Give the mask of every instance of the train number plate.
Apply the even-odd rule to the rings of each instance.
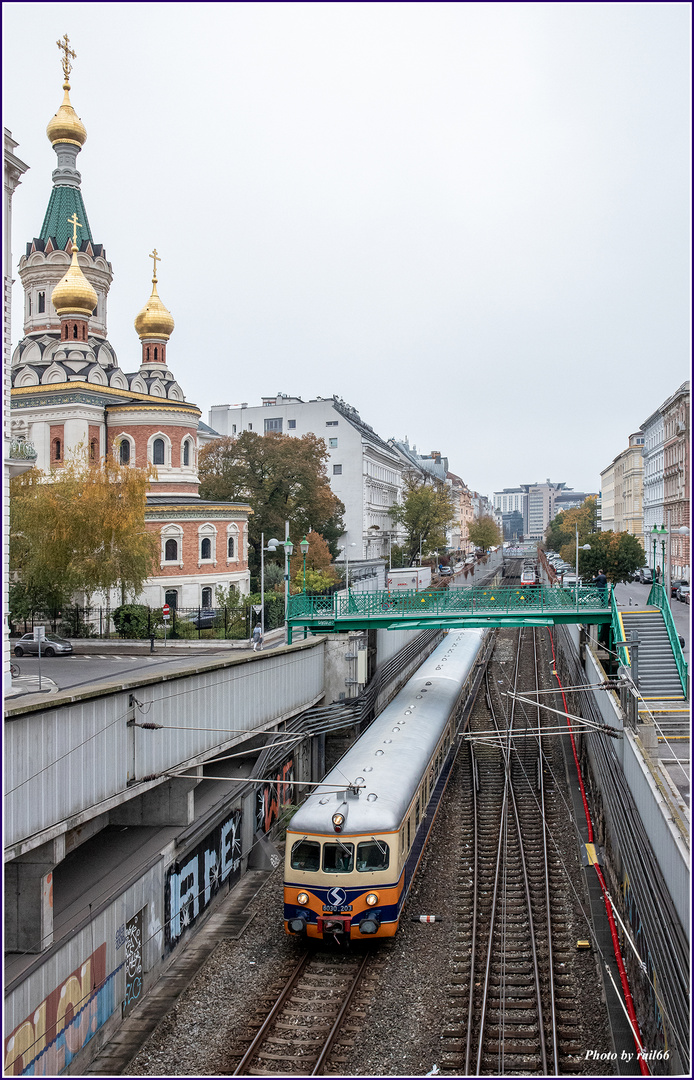
[[[323,910],[324,914],[340,914],[344,912],[351,912],[353,909],[353,905],[349,904],[338,907],[323,906]]]

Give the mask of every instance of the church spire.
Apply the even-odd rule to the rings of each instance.
[[[162,302],[157,291],[157,275],[156,270],[157,262],[162,260],[155,247],[149,257],[153,259],[152,293],[148,301],[135,318],[134,325],[142,344],[142,365],[148,365],[152,363],[166,365],[166,344],[174,328],[174,321],[171,314]]]
[[[91,241],[92,237],[80,189],[81,176],[76,167],[77,156],[87,138],[86,128],[72,106],[69,95],[70,86],[69,77],[76,54],[69,46],[69,39],[67,34],[56,42],[62,53],[64,99],[60,107],[47,126],[47,135],[57,156],[57,166],[52,175],[54,185],[40,234],[43,240],[54,238],[60,248],[67,249],[71,238],[65,222],[75,213],[83,224],[82,241]]]

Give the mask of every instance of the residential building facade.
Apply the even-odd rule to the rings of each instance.
[[[627,532],[643,542],[643,454],[644,436],[642,431],[630,434],[628,446],[614,461],[614,532]]]
[[[2,598],[3,608],[3,683],[6,693],[11,693],[11,659],[9,637],[9,560],[10,504],[9,482],[12,477],[32,467],[35,459],[33,447],[26,441],[22,447],[12,443],[11,424],[11,302],[13,262],[11,242],[12,196],[28,166],[13,153],[18,144],[8,130],[4,128],[4,149],[3,254],[4,288],[3,394],[2,410],[3,416],[2,444],[3,450],[3,493],[2,498],[3,546]]]
[[[671,533],[671,575],[673,579],[682,578],[690,579],[690,535],[679,531],[690,528],[690,384],[687,380],[661,407],[663,419],[663,499],[664,523]]]
[[[236,437],[246,430],[260,433],[277,432],[296,437],[313,434],[325,440],[328,451],[328,474],[332,490],[345,506],[345,533],[340,543],[348,550],[348,561],[388,558],[391,544],[398,542],[399,532],[388,511],[401,502],[403,467],[402,459],[360,416],[357,410],[338,397],[318,398],[306,401],[291,395],[279,394],[263,398],[259,407],[246,404],[213,406],[209,411],[209,425],[222,435]]]

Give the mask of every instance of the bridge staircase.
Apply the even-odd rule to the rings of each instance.
[[[651,712],[665,734],[672,736],[685,736],[689,729],[689,709],[683,689],[680,670],[662,610],[656,606],[644,609],[620,611],[625,633],[625,639],[629,642],[631,630],[637,630],[639,638],[638,659],[638,684],[643,701],[639,706],[639,712]]]

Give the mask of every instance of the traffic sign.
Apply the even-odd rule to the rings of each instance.
[[[45,640],[45,626],[35,626],[33,630],[33,641],[41,641]]]
[[[164,617],[165,617],[169,616],[170,612],[170,607],[168,604],[164,604],[162,610]]]

